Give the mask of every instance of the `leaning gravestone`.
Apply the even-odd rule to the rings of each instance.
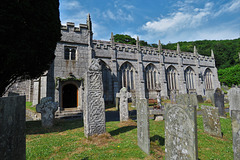
[[[42,127],[44,127],[49,128],[53,126],[55,115],[56,110],[57,112],[58,107],[58,103],[52,101],[52,97],[45,97],[41,99],[40,104],[37,104],[36,109],[37,112],[40,113],[41,113],[41,117]]]
[[[121,123],[123,121],[128,121],[129,117],[128,106],[128,98],[132,97],[131,96],[131,95],[128,91],[127,93],[127,88],[123,87],[120,91],[120,112],[119,110],[120,114],[120,119]]]
[[[0,98],[0,159],[7,160],[25,160],[26,158],[26,139],[25,128],[26,104],[26,100],[25,96],[15,96],[11,97],[8,97]]]
[[[196,106],[192,106],[177,104],[167,104],[165,107],[165,153],[166,151],[165,158],[166,160],[170,160],[174,159],[175,160],[182,159],[197,160],[198,155],[197,142],[197,131],[196,110]]]
[[[84,133],[86,137],[88,137],[97,134],[102,134],[106,132],[105,117],[105,108],[103,96],[103,91],[102,76],[101,67],[99,63],[99,60],[95,59],[92,59],[92,61],[88,71],[87,72],[85,76],[84,83],[85,87],[84,99],[84,103],[85,103],[83,112],[84,114]]]
[[[217,106],[219,113],[219,115],[222,116],[227,116],[225,115],[224,100],[224,93],[221,92],[223,91],[219,88],[217,88],[214,94],[214,103],[216,108]]]
[[[231,115],[231,110],[240,110],[240,88],[234,87],[235,88],[231,88],[228,92],[228,96],[230,108],[229,109],[230,117]]]
[[[177,99],[176,97],[176,102],[177,104],[188,105],[197,106],[198,109],[198,104],[197,95],[195,94],[178,94]]]
[[[137,99],[136,103],[137,105],[137,129],[138,141],[138,145],[146,154],[150,154],[150,147],[149,130],[149,120],[148,113],[149,115],[148,104],[148,100],[146,99]]]
[[[203,121],[204,131],[205,132],[208,134],[219,137],[222,137],[221,127],[219,113],[218,114],[218,109],[214,107],[206,106],[201,106],[202,110]]]
[[[240,110],[232,110],[231,112],[232,118],[231,116],[232,120],[232,127],[233,143],[233,148],[234,156],[234,160],[239,160],[240,158]]]

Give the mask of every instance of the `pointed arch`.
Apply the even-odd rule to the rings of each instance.
[[[167,74],[167,80],[168,90],[170,91],[174,90],[178,90],[178,73],[175,67],[171,65],[167,68],[166,76]]]
[[[146,81],[145,85],[147,90],[155,90],[159,88],[160,88],[159,84],[160,86],[159,78],[160,76],[158,71],[156,67],[156,66],[151,63],[147,65],[145,69],[145,83]]]
[[[195,73],[193,69],[191,69],[193,68],[189,66],[185,69],[184,74],[184,76],[186,83],[187,92],[189,93],[189,92],[194,90],[196,89],[195,86],[196,88],[195,81]]]
[[[121,76],[120,83],[120,88],[125,87],[129,90],[127,91],[134,90],[135,88],[135,69],[131,63],[127,62],[126,62],[122,64],[120,68],[120,78]]]
[[[208,68],[207,67],[204,73],[204,78],[205,88],[206,90],[211,89],[213,89],[213,75],[212,71]]]
[[[99,62],[101,66],[102,73],[103,87],[104,95],[104,99],[106,102],[110,102],[113,101],[113,83],[112,72],[110,68],[104,61],[100,59],[100,62]]]

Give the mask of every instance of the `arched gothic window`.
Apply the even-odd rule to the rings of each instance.
[[[184,77],[185,75],[186,87],[188,91],[194,89],[195,89],[195,83],[194,85],[195,80],[194,75],[195,77],[195,74],[192,68],[191,67],[187,67],[185,71],[185,73]]]
[[[112,81],[111,70],[104,61],[100,61],[100,63],[102,70],[102,78],[103,84],[104,96],[104,100],[107,101],[113,101],[113,85]]]
[[[213,77],[213,75],[210,69],[206,69],[204,76],[205,80],[204,78],[205,85],[205,89],[213,89],[212,81]]]
[[[155,66],[151,64],[150,64],[146,67],[145,72],[146,70],[145,76],[146,88],[149,90],[154,90],[158,88],[160,86],[156,86],[159,85],[159,75],[157,70]]]
[[[178,76],[177,71],[173,66],[169,66],[171,67],[168,67],[167,72],[167,76],[168,88],[170,91],[173,90],[177,90],[178,88]]]
[[[135,77],[134,79],[135,74],[135,70],[131,64],[127,62],[128,63],[125,63],[121,66],[120,71],[121,82],[120,85],[121,83],[121,88],[124,87],[125,87],[129,90],[128,91],[135,89]]]
[[[76,60],[76,49],[71,47],[65,47],[64,52],[64,59],[67,60]]]

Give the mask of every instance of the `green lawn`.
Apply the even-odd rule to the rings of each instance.
[[[84,138],[84,129],[82,121],[78,120],[58,120],[52,129],[42,129],[40,121],[31,122],[27,122],[27,136],[26,140],[27,152],[27,159],[33,160],[34,159],[83,159],[87,160],[106,159],[104,160],[113,159],[148,159],[146,160],[155,159],[164,159],[164,121],[158,122],[150,120],[150,129],[151,151],[150,156],[145,154],[137,145],[137,132],[136,121],[131,120],[124,123],[116,122],[107,122],[106,124],[107,134],[99,136],[94,136],[90,138]],[[233,159],[232,141],[231,119],[221,119],[221,123],[223,135],[223,138],[218,138],[207,135],[203,131],[202,117],[198,117],[198,147],[199,157],[201,160],[216,159]]]

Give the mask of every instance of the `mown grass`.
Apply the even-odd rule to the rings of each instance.
[[[137,146],[137,127],[136,121],[131,120],[127,122],[123,123],[116,121],[107,122],[106,127],[107,133],[100,136],[95,136],[88,138],[84,138],[84,131],[83,122],[80,120],[58,120],[53,128],[47,129],[42,128],[40,121],[31,122],[27,122],[27,136],[26,140],[27,146],[27,160],[38,159],[86,159],[91,160],[100,159],[143,159],[164,159],[165,142],[164,121],[158,122],[150,119],[150,129],[151,151],[151,155],[147,155]],[[223,135],[223,138],[212,137],[203,132],[203,125],[202,118],[200,115],[197,119],[198,125],[198,145],[199,159],[203,160],[214,159],[233,159],[232,142],[231,119],[221,119],[221,123]]]
[[[34,112],[36,112],[36,106],[32,106],[32,102],[26,102],[26,109],[30,110]]]

